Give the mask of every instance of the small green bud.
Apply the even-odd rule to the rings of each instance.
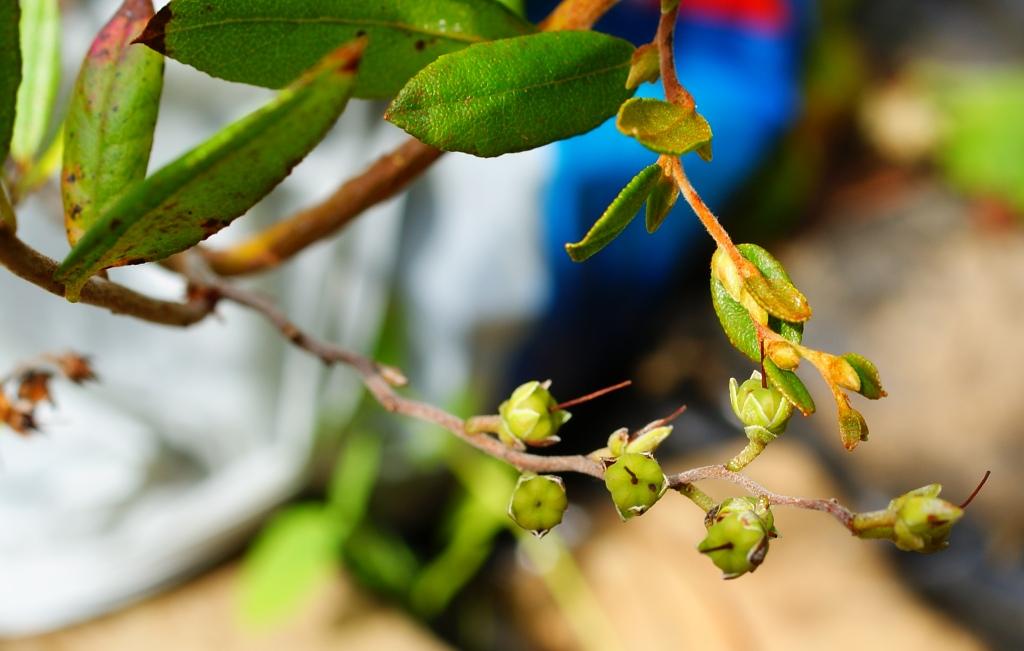
[[[723,573],[723,578],[732,579],[753,571],[762,563],[768,551],[770,538],[778,536],[774,527],[774,519],[766,500],[750,497],[738,497],[728,499],[708,512],[705,521],[707,535],[697,548],[700,552],[707,555]]]
[[[509,517],[520,527],[541,537],[561,522],[568,505],[566,493],[563,482],[560,477],[548,475],[536,475],[527,473],[521,475],[512,494],[508,510]]]
[[[754,371],[749,379],[739,385],[735,379],[731,377],[729,385],[730,402],[734,412],[744,425],[748,438],[766,444],[784,432],[792,413],[792,406],[782,393],[773,387],[763,387],[760,372]]]
[[[655,428],[640,435],[628,442],[625,448],[625,452],[636,453],[645,453],[654,452],[658,447],[672,432],[674,426],[668,425]]]
[[[499,406],[500,423],[499,436],[506,445],[522,449],[524,443],[528,445],[541,447],[557,443],[560,439],[556,435],[557,431],[570,417],[570,413],[564,410],[555,409],[557,402],[548,391],[550,381],[545,382],[531,381],[517,387],[509,398]]]
[[[605,483],[620,516],[624,520],[643,514],[666,492],[668,482],[657,461],[649,454],[634,453],[626,452],[605,470]]]
[[[948,546],[952,526],[963,517],[963,509],[944,500],[938,498],[942,488],[940,484],[933,484],[905,493],[891,501],[887,510],[895,514],[896,518],[893,527],[893,541],[900,550],[930,553],[941,550]]]
[[[616,458],[620,456],[624,453],[629,442],[629,430],[624,427],[613,432],[609,437],[607,443],[607,447],[608,451],[612,457]]]

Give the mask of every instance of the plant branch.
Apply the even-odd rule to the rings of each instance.
[[[250,308],[262,315],[293,344],[313,354],[327,364],[344,364],[353,368],[360,376],[365,386],[384,409],[437,425],[449,431],[472,446],[521,470],[540,473],[561,472],[573,472],[590,475],[599,478],[603,477],[603,466],[598,462],[579,455],[567,456],[541,456],[510,449],[496,439],[485,434],[469,433],[462,419],[438,407],[399,395],[394,388],[405,384],[405,377],[398,369],[380,364],[364,356],[316,338],[296,326],[271,302],[213,274],[202,258],[193,254],[186,254],[176,261],[178,268],[194,286],[197,293],[205,294],[209,300],[225,299]]]
[[[542,30],[547,31],[570,30],[586,30],[592,28],[595,23],[616,4],[619,0],[563,0],[539,25]]]
[[[824,512],[830,514],[852,533],[854,513],[834,499],[817,499],[794,497],[774,493],[755,481],[740,473],[731,471],[722,465],[711,465],[688,470],[669,476],[669,486],[678,490],[697,481],[708,480],[724,480],[740,486],[751,495],[767,498],[770,504],[793,507]]]
[[[674,58],[674,34],[678,16],[678,2],[666,10],[662,10],[655,38],[655,42],[659,52],[660,70],[660,75],[666,95],[668,101],[690,111],[695,110],[695,102],[693,96],[679,83]]]
[[[102,278],[94,277],[82,288],[80,302],[107,309],[112,313],[126,315],[154,323],[182,327],[191,325],[205,318],[214,306],[201,297],[193,297],[184,302],[165,301],[153,298]],[[17,276],[57,296],[64,297],[64,286],[52,278],[58,266],[56,262],[22,242],[7,228],[0,226],[0,264]]]

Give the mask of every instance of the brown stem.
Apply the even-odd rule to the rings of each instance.
[[[674,6],[661,14],[655,38],[655,42],[658,48],[660,65],[660,73],[667,100],[689,111],[695,110],[695,102],[692,96],[679,82],[674,59],[674,35],[678,14],[678,3]]]
[[[80,302],[106,309],[114,313],[126,315],[154,323],[182,327],[191,325],[203,319],[211,312],[213,305],[203,297],[195,297],[185,302],[162,301],[139,293],[125,287],[101,278],[91,278],[81,290]],[[52,278],[58,266],[56,262],[25,244],[6,228],[0,227],[0,264],[17,276],[57,296],[64,297],[64,286]]]
[[[543,31],[571,30],[584,30],[589,29],[619,1],[617,0],[564,0],[538,25]]]
[[[854,513],[834,499],[815,499],[794,497],[774,493],[755,481],[737,472],[729,471],[724,465],[713,465],[691,469],[668,477],[670,487],[677,488],[703,480],[725,480],[740,486],[752,495],[767,498],[770,504],[793,507],[824,512],[831,515],[853,533],[853,525]]]
[[[624,381],[592,392],[587,394],[555,405],[550,408],[552,412],[565,409],[585,403],[621,389],[633,385],[631,380]]]

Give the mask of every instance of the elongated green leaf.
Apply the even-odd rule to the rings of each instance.
[[[369,40],[354,96],[379,99],[394,96],[410,77],[439,56],[480,42],[532,33],[535,28],[494,0],[238,0],[218,2],[207,0],[173,0],[155,15],[139,41],[166,55],[219,78],[274,88],[281,88],[339,44],[365,35]]]
[[[342,111],[350,95],[364,42],[362,38],[328,55],[268,105],[233,124],[120,196],[75,246],[59,268],[55,279],[65,284],[69,300],[74,300],[81,285],[94,273],[109,267],[161,259],[190,247],[229,224],[267,194],[321,140]]]
[[[865,357],[855,353],[847,353],[841,356],[853,367],[860,379],[860,388],[858,392],[862,395],[870,399],[877,399],[887,396],[886,392],[882,389],[879,373],[876,366],[869,360]]]
[[[152,144],[163,80],[163,57],[145,47],[130,44],[153,14],[152,0],[126,0],[118,12],[99,32],[83,62],[72,96],[66,120],[63,165],[61,183],[68,239],[73,246],[99,218],[102,208],[145,176]]]
[[[58,88],[60,73],[60,17],[58,0],[30,0],[23,3],[20,21],[20,31],[22,58],[22,82],[17,95],[16,114],[10,148],[11,155],[18,163],[28,166],[42,144],[48,128]],[[7,48],[6,41],[0,48]]]
[[[650,233],[654,233],[660,226],[671,211],[679,196],[679,189],[674,179],[669,175],[662,173],[659,177],[655,186],[650,193],[647,200],[645,214],[646,229]]]
[[[688,110],[668,102],[652,98],[633,98],[622,104],[618,112],[616,125],[623,134],[635,138],[646,147],[658,153],[678,156],[695,150],[711,142],[712,134],[710,126],[704,117],[692,110]]]
[[[732,345],[754,362],[760,363],[761,357],[756,328],[746,308],[732,298],[721,283],[716,278],[711,278],[712,303],[724,332]],[[815,411],[815,404],[805,386],[795,373],[781,369],[766,357],[764,363],[767,379],[802,413],[807,416]]]
[[[15,118],[17,94],[21,79],[21,71],[22,65],[19,34],[20,11],[17,0],[3,0],[0,4],[0,43],[4,44],[0,48],[0,166],[2,166],[7,157],[9,151]]]
[[[661,176],[661,168],[656,163],[641,170],[624,188],[596,222],[579,242],[566,244],[565,248],[571,259],[577,262],[582,262],[602,249],[617,237],[635,217]]]
[[[329,506],[342,532],[343,542],[362,520],[368,505],[378,474],[381,458],[381,445],[379,436],[363,431],[358,431],[352,435],[340,457],[332,474],[328,494]]]
[[[336,523],[330,510],[319,504],[303,504],[287,508],[273,517],[260,534],[244,561],[240,577],[240,600],[241,614],[248,623],[264,627],[278,622],[295,613],[316,586],[328,578],[339,563],[340,551]]]
[[[527,150],[595,128],[614,113],[633,92],[624,88],[634,47],[627,42],[601,33],[572,31],[537,34],[476,45],[438,59],[414,76],[390,105],[386,118],[421,140],[438,148],[486,157]]]

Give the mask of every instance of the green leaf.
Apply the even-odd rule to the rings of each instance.
[[[364,41],[358,40],[331,53],[266,106],[222,130],[218,134],[127,191],[112,203],[66,258],[54,277],[65,286],[69,299],[74,300],[80,287],[94,274],[108,267],[158,260],[184,250],[215,233],[251,207],[287,176],[291,169],[321,140],[340,114],[350,96]]]
[[[844,395],[841,399],[837,398],[839,409],[838,416],[842,443],[847,450],[851,451],[857,446],[859,442],[868,440],[869,431],[866,421],[858,411],[850,406]]]
[[[21,80],[21,71],[22,65],[19,34],[19,24],[20,14],[18,2],[14,0],[3,0],[0,4],[0,43],[4,44],[0,49],[0,166],[2,166],[7,157],[9,151],[15,118],[17,93]]]
[[[16,112],[10,149],[11,158],[23,166],[29,166],[43,142],[46,135],[57,94],[60,75],[60,17],[58,0],[32,0],[24,3],[20,19],[20,27],[22,70],[22,82],[17,95]],[[2,48],[9,47],[5,41]]]
[[[616,124],[617,128],[624,134],[636,139],[647,148],[662,154],[680,156],[710,143],[712,136],[711,128],[705,118],[696,112],[662,100],[651,98],[634,98],[623,103],[619,109]]]
[[[678,186],[673,178],[663,172],[659,177],[654,187],[651,191],[647,199],[645,215],[646,228],[649,233],[653,233],[659,228],[674,206],[680,194]]]
[[[877,399],[887,396],[886,392],[882,388],[879,374],[876,366],[867,358],[855,353],[847,353],[842,356],[856,372],[860,379],[860,388],[858,392],[862,395],[870,399]]]
[[[731,297],[721,282],[712,277],[711,282],[712,303],[724,331],[731,344],[755,363],[760,363],[761,357],[756,327],[745,307]],[[805,386],[795,373],[779,369],[770,359],[765,358],[764,363],[767,379],[802,413],[807,416],[815,411],[815,404]]]
[[[742,244],[737,247],[746,259],[751,261],[761,271],[762,275],[743,279],[743,284],[755,301],[771,315],[780,319],[796,323],[807,321],[813,314],[806,298],[793,284],[781,264],[769,253],[761,247],[753,244]]]
[[[494,0],[235,0],[231,2],[212,2],[208,0],[173,0],[155,15],[139,41],[160,52],[218,78],[280,89],[340,44],[365,35],[369,40],[354,96],[379,99],[394,96],[410,77],[439,56],[481,42],[531,33],[536,29]]]
[[[640,171],[624,188],[596,222],[579,242],[566,244],[565,248],[571,259],[576,262],[582,262],[604,248],[620,234],[637,214],[662,175],[660,165],[653,164]]]
[[[153,138],[163,81],[163,57],[147,48],[129,45],[153,14],[152,0],[125,0],[124,4],[98,34],[84,60],[73,91],[65,124],[64,156],[61,183],[68,239],[73,246],[99,218],[102,208],[133,185],[145,178]]]
[[[343,540],[349,535],[363,519],[377,478],[381,459],[381,445],[379,437],[365,431],[359,431],[352,435],[342,453],[332,474],[328,494],[328,504],[336,520],[343,531]]]
[[[244,620],[253,625],[267,626],[279,622],[298,611],[304,599],[309,597],[318,584],[326,580],[338,565],[340,551],[336,525],[332,513],[321,504],[302,504],[287,508],[274,516],[260,533],[243,562],[240,577],[240,609]]]
[[[419,568],[419,561],[410,547],[400,537],[364,524],[354,533],[345,546],[345,556],[347,568],[357,575],[363,583],[367,585],[375,592],[389,594],[395,597],[403,597],[408,595]]]
[[[652,83],[658,80],[660,73],[660,58],[658,50],[654,43],[648,43],[637,47],[631,59],[631,66],[625,87],[633,90],[643,83],[648,82]]]
[[[571,31],[544,33],[474,45],[458,52],[443,56],[419,72],[409,81],[389,107],[386,118],[422,141],[447,151],[459,151],[486,157],[527,150],[591,130],[610,117],[633,92],[624,88],[634,47],[624,40],[595,32]]]

